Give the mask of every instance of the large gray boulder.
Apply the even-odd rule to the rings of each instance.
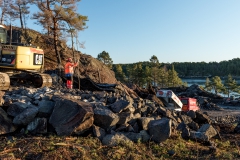
[[[11,103],[8,108],[7,111],[8,115],[15,117],[16,116],[25,110],[29,105],[25,103],[21,102],[13,102],[15,103]]]
[[[190,133],[190,137],[191,139],[195,139],[203,141],[208,141],[213,137],[217,135],[217,132],[213,126],[209,124],[205,124],[203,125],[202,125],[198,131],[191,131]]]
[[[38,105],[39,111],[38,116],[41,117],[49,117],[51,114],[53,110],[55,103],[55,102],[47,100],[43,100],[39,102]]]
[[[125,110],[131,106],[130,102],[125,100],[119,100],[117,101],[111,105],[111,110],[115,113],[120,113],[124,110]]]
[[[35,118],[34,120],[27,125],[27,130],[31,132],[33,134],[40,133],[44,134],[42,133],[47,133],[47,119],[45,118]]]
[[[127,122],[128,122],[133,118],[133,114],[128,112],[122,112],[116,115],[120,116],[119,117],[119,121],[116,123],[122,125],[123,124],[127,124]]]
[[[104,129],[94,125],[92,126],[93,130],[93,136],[99,138],[101,140],[105,137],[106,133]]]
[[[27,108],[22,112],[15,117],[14,116],[13,123],[16,125],[27,125],[32,121],[33,121],[36,116],[38,112],[38,108],[34,106],[30,106]]]
[[[83,133],[91,127],[93,123],[93,112],[91,104],[86,102],[69,100],[67,99],[63,99],[58,101],[57,101],[54,107],[53,112],[50,117],[49,122],[55,129],[58,135],[67,135],[76,134],[78,135]]]
[[[0,107],[0,123],[1,121],[0,130],[0,135],[14,132],[17,128],[13,125],[12,120],[13,119],[10,119],[5,111]]]
[[[201,124],[210,124],[211,122],[211,121],[208,115],[205,114],[200,112],[195,112],[196,114],[196,118],[193,119],[196,123]]]
[[[140,128],[144,130],[148,130],[148,125],[150,121],[154,120],[154,118],[152,117],[142,117],[138,119],[138,123]]]
[[[150,136],[152,140],[158,143],[160,143],[168,139],[171,135],[171,126],[172,122],[171,121],[173,120],[166,118],[162,118],[162,119],[150,121],[148,128],[148,131]]]
[[[99,107],[101,106],[94,108],[94,124],[102,128],[107,130],[108,129],[114,126],[118,123],[119,119],[119,116],[114,113],[109,109],[106,107]]]

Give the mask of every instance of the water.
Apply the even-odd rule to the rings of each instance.
[[[186,79],[182,78],[183,83],[184,82],[187,82],[188,86],[190,86],[194,84],[196,84],[200,86],[204,86],[203,87],[205,86],[206,79]]]
[[[188,86],[190,86],[194,84],[196,84],[200,86],[205,87],[205,85],[206,79],[200,78],[190,79],[186,79],[182,78],[183,83],[184,82],[187,82]],[[230,96],[234,96],[235,98],[239,98],[240,96],[240,94],[236,92],[232,92],[231,91]],[[228,95],[220,93],[218,93],[224,97],[227,97]],[[239,85],[240,85],[240,80],[236,80]],[[214,90],[210,91],[213,93],[214,93]],[[223,79],[222,82],[223,83],[224,83]]]

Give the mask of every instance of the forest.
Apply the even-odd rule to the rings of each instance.
[[[229,61],[219,62],[212,62],[208,63],[204,62],[195,63],[197,62],[188,63],[190,62],[180,63],[160,63],[157,56],[153,55],[148,61],[129,64],[114,64],[108,52],[104,51],[97,55],[99,56],[96,58],[101,61],[115,72],[116,79],[124,83],[129,85],[134,84],[145,88],[151,85],[155,87],[167,88],[168,87],[175,87],[188,86],[188,84],[180,79],[183,78],[205,78],[206,80],[204,87],[206,90],[215,92],[215,94],[222,93],[229,95],[230,92],[240,92],[240,87],[235,79],[239,77],[239,73],[237,69],[240,59],[234,59]]]
[[[240,58],[235,58],[231,60],[227,60],[219,62],[208,62],[210,63],[202,62],[185,62],[179,63],[181,62],[175,62],[171,64],[164,64],[168,66],[168,68],[172,66],[170,65],[174,65],[175,69],[178,73],[180,77],[210,77],[214,76],[227,77],[230,73],[233,77],[238,78],[236,77],[240,76],[240,69],[239,71],[240,65]]]
[[[230,73],[235,79],[239,79],[240,73],[240,58],[233,58],[235,59],[218,62],[208,62],[210,63],[202,62],[182,62],[164,63],[160,63],[160,66],[167,69],[171,69],[173,65],[175,67],[174,68],[180,78],[189,78],[200,77],[204,78],[208,77],[219,76],[223,79],[227,77]],[[120,65],[122,68],[125,75],[128,75],[127,71],[127,67],[129,66],[133,66],[136,64],[141,63],[144,69],[146,66],[150,67],[151,65],[150,61],[146,61],[144,62],[139,62],[131,64],[113,64],[113,66]]]

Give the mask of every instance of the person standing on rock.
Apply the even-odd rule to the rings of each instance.
[[[72,89],[73,87],[73,81],[74,67],[76,67],[78,65],[78,61],[75,63],[74,64],[72,58],[68,58],[67,61],[67,63],[65,65],[65,76],[67,79],[67,83],[66,85],[68,89]]]

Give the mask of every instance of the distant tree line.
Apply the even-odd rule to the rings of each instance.
[[[206,81],[204,89],[215,92],[215,94],[222,93],[229,95],[232,92],[240,92],[240,87],[236,80],[234,79],[232,75],[236,76],[240,76],[240,59],[238,58],[227,61],[223,61],[219,63],[215,62],[205,63],[207,62],[192,62],[176,63],[168,64],[160,63],[158,59],[154,54],[149,61],[133,63],[131,64],[114,64],[108,52],[104,51],[99,53],[97,59],[101,61],[111,69],[115,72],[115,77],[120,81],[124,83],[131,84],[136,84],[141,87],[145,87],[150,84],[156,87],[170,87],[187,86],[187,83],[182,82],[181,77],[187,77],[185,76],[194,77],[206,77]],[[224,77],[224,82],[220,77]]]
[[[180,77],[192,76],[205,77],[211,77],[215,76],[226,77],[230,74],[234,77],[236,76],[240,76],[240,58],[234,58],[234,59],[226,61],[216,62],[208,62],[210,63],[202,62],[177,62],[171,63],[174,65],[175,69],[179,74]],[[170,65],[171,64],[167,65],[170,66]]]
[[[182,78],[187,77],[211,77],[218,76],[224,78],[225,80],[229,74],[233,77],[240,77],[240,58],[235,58],[231,60],[218,62],[208,62],[210,63],[202,62],[182,62],[164,63],[156,62],[156,58],[158,60],[156,56],[155,56],[149,61],[140,62],[128,64],[113,64],[112,60],[111,58],[111,63],[114,71],[116,71],[116,65],[120,65],[122,68],[124,74],[128,76],[128,70],[126,69],[130,67],[128,66],[133,66],[137,64],[141,63],[142,67],[144,68],[148,67],[152,69],[153,70],[157,68],[164,68],[164,70],[168,70],[172,69],[172,66],[174,66],[174,70],[178,73],[178,76]],[[108,58],[110,58],[109,54],[108,53]],[[152,72],[155,73],[157,72]],[[154,74],[153,77],[154,79]]]
[[[131,84],[136,84],[141,87],[146,87],[149,85],[151,85],[155,87],[173,87],[182,86],[182,85],[186,86],[187,84],[182,82],[182,80],[178,77],[178,73],[174,70],[174,65],[171,66],[171,68],[167,68],[166,65],[161,64],[158,59],[155,55],[152,56],[148,62],[141,62],[130,64],[113,64],[113,62],[108,52],[104,51],[102,51],[102,52],[98,54],[97,59],[101,61],[111,69],[115,72],[115,76],[117,80],[121,81],[122,83]]]

